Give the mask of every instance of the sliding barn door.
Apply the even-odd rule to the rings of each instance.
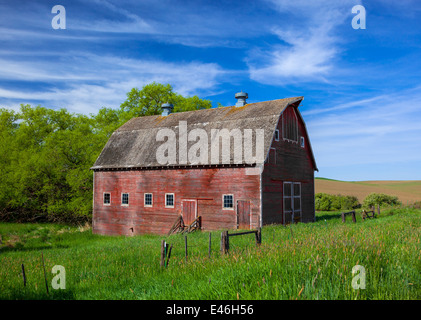
[[[283,224],[288,224],[292,222],[297,222],[301,221],[301,183],[297,182],[284,182],[283,187],[283,198],[284,202],[283,219]]]

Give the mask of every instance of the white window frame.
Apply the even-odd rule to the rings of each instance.
[[[153,193],[144,193],[144,207],[153,207]],[[151,195],[151,204],[146,204],[146,195]]]
[[[165,208],[174,208],[175,204],[175,197],[174,193],[165,193]],[[172,195],[173,197],[173,205],[167,205],[167,195]]]
[[[222,197],[222,209],[225,210],[235,210],[234,203],[235,203],[234,200],[234,195],[232,194],[223,194]],[[225,207],[225,202],[224,200],[225,196],[231,196],[232,198],[232,207]]]
[[[125,192],[123,193],[121,193],[121,206],[129,206],[129,200],[130,196],[129,198],[129,193]],[[123,199],[124,195],[127,195],[127,203],[123,203]]]
[[[300,139],[300,144],[301,148],[305,148],[305,137],[301,136]]]
[[[111,193],[109,192],[103,192],[103,205],[108,206],[112,205],[111,204]],[[108,194],[109,196],[109,203],[105,203],[105,194]]]

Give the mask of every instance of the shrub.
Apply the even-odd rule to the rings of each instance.
[[[320,211],[340,210],[355,209],[361,207],[361,205],[358,201],[358,199],[354,196],[332,195],[324,193],[317,193],[315,196],[315,210]]]
[[[421,209],[421,201],[417,201],[413,203],[413,208],[416,209]]]
[[[364,207],[368,207],[380,205],[380,206],[389,205],[401,205],[401,203],[398,198],[397,196],[392,196],[384,194],[378,193],[371,193],[364,199],[363,204]]]
[[[315,196],[315,209],[318,211],[327,211],[331,210],[331,204],[332,200],[330,195],[325,193],[317,193]]]
[[[348,209],[354,209],[362,207],[357,198],[358,197],[352,196],[339,196],[340,200],[340,205],[341,205],[339,209],[343,209],[341,210]]]

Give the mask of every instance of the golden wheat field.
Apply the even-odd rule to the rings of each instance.
[[[367,195],[373,192],[397,196],[404,205],[410,204],[416,201],[421,201],[421,180],[384,181],[342,181],[319,178],[315,178],[315,192],[318,193],[322,192],[330,194],[352,195],[356,196],[361,203]]]

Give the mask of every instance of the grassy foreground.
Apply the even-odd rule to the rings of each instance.
[[[199,232],[188,235],[188,261],[184,257],[184,235],[165,236],[149,235],[130,237],[116,237],[93,235],[89,228],[80,228],[49,224],[0,224],[0,231],[3,243],[0,250],[0,299],[421,299],[421,256],[420,252],[421,210],[396,209],[382,212],[381,217],[363,222],[359,216],[355,225],[349,217],[344,225],[337,213],[318,213],[316,223],[264,227],[262,233],[262,245],[257,249],[253,235],[230,238],[230,254],[220,255],[220,232],[212,232],[212,256],[208,258],[209,232]],[[366,289],[352,289],[352,268],[356,265],[364,266],[366,274]],[[51,284],[54,275],[51,271],[54,265],[64,266],[66,274],[66,289],[52,289]],[[162,239],[174,245],[167,269],[160,268],[160,244]],[[41,252],[44,256],[49,288],[49,296],[46,292]],[[24,288],[21,267],[23,262],[28,282]]]

